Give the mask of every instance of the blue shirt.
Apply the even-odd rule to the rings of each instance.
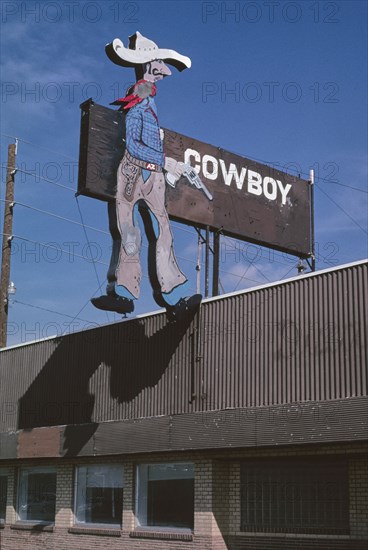
[[[140,103],[130,109],[126,116],[126,146],[129,153],[134,157],[140,160],[157,164],[163,167],[164,161],[163,144],[160,135],[160,129],[157,114],[156,106],[153,98],[150,97],[145,99]]]

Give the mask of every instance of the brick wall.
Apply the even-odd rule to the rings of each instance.
[[[51,461],[47,463],[57,465],[57,492],[55,525],[52,532],[43,532],[13,529],[16,519],[16,503],[17,467],[46,464],[46,461],[26,460],[4,464],[9,473],[7,496],[6,527],[0,530],[0,550],[88,550],[92,549],[127,550],[253,550],[308,550],[317,548],[323,550],[358,550],[366,547],[368,535],[367,524],[368,502],[368,470],[367,463],[362,454],[363,447],[335,445],[312,449],[284,449],[241,451],[223,451],[219,453],[186,453],[147,455],[132,457],[109,457]],[[312,455],[325,453],[350,454],[349,461],[350,520],[351,535],[338,537],[306,535],[251,533],[240,533],[240,462],[250,456]],[[176,532],[169,539],[136,537],[131,536],[136,528],[135,509],[135,464],[142,462],[174,462],[193,461],[195,466],[195,516],[193,540],[179,540]],[[122,530],[111,531],[104,536],[95,532],[73,533],[69,531],[73,526],[74,471],[75,465],[117,463],[124,465],[124,478]],[[150,536],[163,536],[151,531]]]
[[[6,516],[6,523],[10,524],[16,522],[16,517],[14,504],[15,498],[16,474],[16,470],[14,466],[9,466],[8,471],[7,495]]]
[[[73,508],[73,494],[74,470],[72,465],[64,464],[59,464],[57,470],[56,500],[55,523],[59,528],[68,528],[72,525],[73,521],[72,506]]]
[[[229,531],[231,495],[230,492],[230,473],[234,465],[224,461],[213,461],[213,468],[212,490],[213,498],[213,506],[212,510],[213,514],[213,526],[212,530],[213,544],[213,550],[226,550],[227,546],[225,540],[226,535]]]
[[[212,461],[208,460],[199,460],[195,462],[195,502],[194,506],[195,510],[194,527],[194,532],[203,535],[212,536],[212,476],[213,470],[212,465]]]
[[[229,477],[229,534],[238,532],[241,520],[241,499],[240,494],[241,490],[240,483],[240,463],[235,461],[232,465]]]
[[[139,539],[131,538],[127,532],[121,532],[121,536],[117,537],[96,535],[87,535],[71,534],[65,529],[55,527],[54,533],[43,533],[27,531],[18,531],[5,529],[0,531],[0,550],[107,550],[161,550],[165,549],[170,550],[212,550],[212,543],[209,537],[196,536],[193,541],[169,540]]]
[[[134,512],[135,506],[134,499],[135,489],[134,485],[135,481],[134,468],[134,464],[131,462],[126,462],[124,465],[124,479],[123,502],[123,512],[122,525],[124,530],[131,531],[135,528],[135,517]]]

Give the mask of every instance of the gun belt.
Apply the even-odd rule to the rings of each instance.
[[[125,158],[130,162],[135,165],[143,169],[156,172],[162,172],[162,167],[159,165],[155,163],[144,161],[137,159],[131,155],[130,155],[128,151],[126,150],[124,154]]]

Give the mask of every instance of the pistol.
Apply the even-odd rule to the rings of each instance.
[[[213,197],[200,178],[196,172],[193,167],[188,164],[184,164],[184,170],[182,175],[186,177],[190,184],[203,191],[206,196],[208,200],[212,201]],[[174,188],[177,180],[172,174],[166,173],[165,175],[167,183]]]

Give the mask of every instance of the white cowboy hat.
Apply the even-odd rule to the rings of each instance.
[[[152,41],[145,37],[137,31],[135,34],[129,37],[129,48],[126,48],[120,39],[116,38],[113,42],[106,45],[105,50],[110,60],[119,65],[126,67],[132,67],[146,63],[154,60],[159,59],[175,67],[180,71],[191,67],[191,61],[189,57],[184,56],[173,50],[160,48]]]

